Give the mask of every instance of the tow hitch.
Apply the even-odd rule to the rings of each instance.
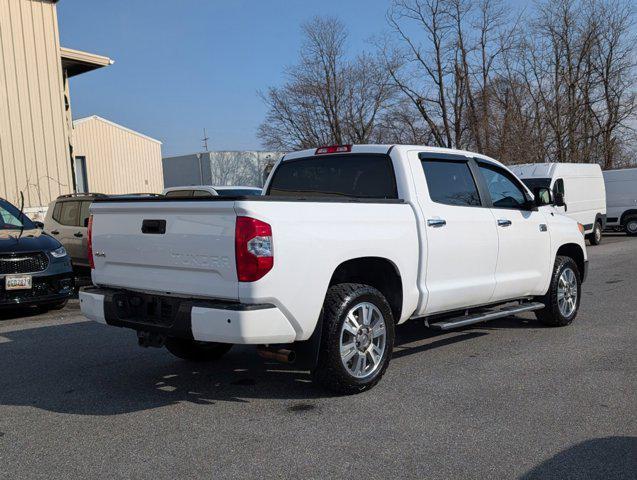
[[[137,332],[139,346],[144,347],[154,347],[159,348],[163,347],[166,339],[166,336],[162,334],[154,332],[142,331]]]

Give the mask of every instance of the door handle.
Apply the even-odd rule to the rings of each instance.
[[[427,225],[431,227],[437,228],[442,227],[446,225],[446,220],[442,219],[428,219],[427,221]]]
[[[82,238],[83,236],[84,235],[80,232],[78,232],[73,235],[78,238]]]
[[[60,232],[56,230],[49,232],[54,235],[58,235]]]
[[[511,226],[512,222],[510,220],[506,219],[498,219],[497,224],[498,222],[498,226],[502,227],[506,227]]]

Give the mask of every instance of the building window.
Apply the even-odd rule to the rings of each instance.
[[[76,187],[78,193],[88,193],[88,183],[86,165],[86,160],[85,156],[75,156],[75,166]]]

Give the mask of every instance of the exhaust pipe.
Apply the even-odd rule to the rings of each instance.
[[[258,355],[264,359],[278,361],[276,362],[291,364],[296,360],[296,353],[293,351],[288,349],[268,347],[269,346],[258,346],[257,351]]]

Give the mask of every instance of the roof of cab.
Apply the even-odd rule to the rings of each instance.
[[[387,144],[355,144],[351,146],[351,153],[364,153],[387,154],[393,149],[397,149],[404,152],[416,150],[420,152],[433,153],[438,153],[452,155],[460,155],[472,158],[478,158],[507,168],[501,163],[494,159],[484,155],[469,151],[453,149],[441,147],[436,147],[417,145]],[[312,148],[293,152],[284,155],[281,161],[291,160],[311,156],[315,156],[316,152],[316,148]],[[320,154],[326,156],[335,155],[333,154]],[[337,155],[343,153],[334,153]]]

